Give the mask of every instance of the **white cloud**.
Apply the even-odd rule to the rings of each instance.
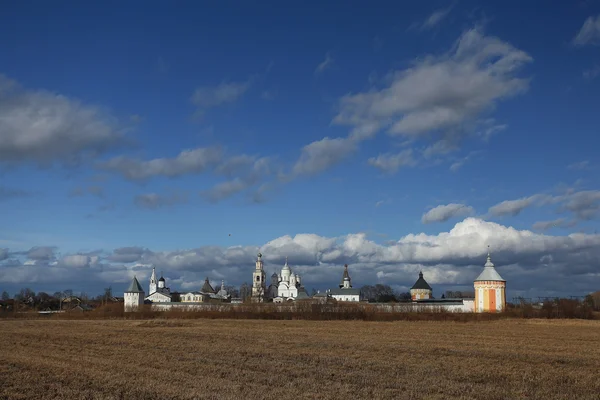
[[[591,16],[586,19],[580,30],[573,40],[573,44],[576,46],[593,45],[600,45],[600,15],[596,16]]]
[[[333,57],[332,57],[330,52],[326,52],[325,59],[317,66],[315,70],[315,74],[320,74],[331,67],[333,65],[334,61]]]
[[[78,100],[44,90],[27,90],[0,74],[0,163],[11,163],[30,162],[46,165],[56,162],[71,164],[80,162],[84,154],[87,158],[92,157],[123,144],[125,130],[111,114],[98,107],[84,104]]]
[[[212,167],[219,165],[223,160],[223,150],[218,147],[205,147],[185,150],[181,152],[176,156],[172,158],[157,158],[146,161],[125,156],[119,156],[98,164],[98,168],[108,171],[116,172],[120,174],[125,178],[129,180],[145,180],[150,178],[159,176],[172,177],[195,173],[201,173]]]
[[[423,214],[421,221],[426,224],[437,222],[443,222],[447,221],[452,218],[463,217],[474,214],[474,209],[470,206],[465,205],[463,204],[451,203],[446,205],[440,205],[433,208],[427,212]]]
[[[497,204],[489,208],[488,212],[495,216],[515,216],[525,209],[533,205],[540,205],[547,204],[550,199],[551,201],[551,196],[541,194],[537,194],[532,196],[522,198],[514,200],[507,200]]]
[[[486,256],[487,246],[491,246],[492,256],[499,272],[509,282],[510,290],[528,290],[535,285],[541,291],[554,289],[557,283],[567,279],[575,285],[568,288],[570,294],[583,294],[587,291],[595,290],[600,283],[600,235],[572,234],[565,236],[553,236],[540,234],[474,218],[465,218],[449,231],[430,235],[423,233],[409,234],[392,243],[385,245],[369,240],[364,232],[335,237],[325,237],[314,234],[300,234],[276,238],[261,246],[204,247],[184,250],[166,251],[153,251],[141,248],[122,248],[83,269],[85,257],[72,259],[71,267],[47,264],[52,257],[45,251],[32,251],[36,257],[26,264],[4,264],[0,270],[0,281],[9,283],[54,282],[61,285],[66,281],[83,283],[92,281],[102,283],[126,282],[134,273],[142,280],[148,277],[152,264],[164,270],[169,279],[179,282],[182,288],[186,282],[200,282],[207,275],[212,279],[223,277],[229,282],[236,285],[251,279],[255,256],[258,251],[263,253],[267,271],[270,273],[281,268],[287,256],[293,269],[303,275],[305,287],[337,285],[344,264],[348,262],[354,284],[358,286],[378,282],[378,277],[389,285],[409,286],[416,280],[418,271],[422,269],[430,283],[438,285],[470,285],[482,268]],[[111,257],[116,262],[136,263],[131,266],[112,264]]]
[[[413,152],[412,149],[407,149],[395,154],[388,153],[384,154],[380,154],[379,156],[370,158],[368,162],[370,165],[390,174],[397,172],[400,167],[405,166],[413,166],[417,164],[412,155]]]
[[[499,216],[515,216],[525,209],[532,206],[542,206],[552,204],[559,204],[558,212],[569,212],[573,214],[577,220],[591,220],[597,218],[600,214],[600,190],[588,190],[576,191],[573,189],[567,189],[564,194],[553,196],[545,194],[538,194],[514,200],[507,200],[490,207],[488,211],[490,215]]]
[[[568,228],[572,227],[576,225],[576,221],[571,220],[567,220],[563,218],[559,218],[554,220],[548,221],[540,221],[533,224],[533,229],[540,231],[546,231],[552,228]]]
[[[351,126],[353,137],[367,138],[384,128],[391,135],[399,135],[411,138],[422,138],[434,132],[450,142],[457,143],[482,114],[493,109],[497,102],[524,92],[528,89],[528,80],[515,76],[525,65],[533,60],[528,54],[497,38],[485,36],[477,29],[471,29],[463,34],[448,53],[440,56],[425,56],[414,62],[413,67],[391,74],[390,85],[380,90],[374,88],[367,92],[347,95],[341,99],[339,114],[333,119],[335,124]]]
[[[300,158],[293,167],[293,176],[306,175],[313,175],[321,172],[337,164],[351,154],[357,149],[357,143],[353,140],[346,138],[335,138],[331,139],[326,137],[320,140],[315,141],[303,147]]]
[[[477,150],[479,151],[473,151],[468,154],[466,156],[451,164],[450,169],[450,171],[455,172],[456,172],[466,163],[473,158],[483,153],[482,152],[482,151]]]
[[[241,156],[237,158],[233,158],[229,164],[224,164],[218,171],[230,175],[230,171],[243,170],[238,172],[236,177],[218,184],[206,191],[200,192],[201,196],[211,202],[217,202],[243,191],[257,184],[272,174],[272,164],[270,158],[257,158]]]
[[[439,9],[435,11],[420,25],[419,30],[426,30],[431,29],[438,25],[447,17],[453,6],[443,9]]]

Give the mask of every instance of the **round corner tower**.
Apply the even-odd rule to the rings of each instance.
[[[483,313],[484,312],[492,313],[505,311],[506,307],[506,281],[500,276],[491,260],[489,249],[488,250],[487,260],[481,273],[474,281],[475,301],[475,312]]]

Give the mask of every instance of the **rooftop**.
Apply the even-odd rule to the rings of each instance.
[[[415,283],[411,289],[419,289],[432,290],[431,286],[424,280],[422,271],[421,273],[420,271],[418,280]]]
[[[133,293],[142,293],[144,292],[139,282],[135,276],[134,277],[126,292]]]

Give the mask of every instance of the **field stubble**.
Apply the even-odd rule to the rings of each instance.
[[[287,321],[243,320],[157,320],[144,321],[110,320],[0,320],[0,398],[13,399],[243,399],[385,399],[389,398],[432,399],[598,399],[600,391],[598,368],[600,364],[600,321],[506,320],[464,323],[444,322]]]

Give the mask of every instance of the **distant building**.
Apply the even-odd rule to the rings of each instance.
[[[128,288],[124,293],[124,308],[126,312],[138,310],[144,303],[144,292],[135,275],[132,281]]]
[[[155,268],[153,267],[149,285],[149,295],[144,299],[153,303],[162,302],[172,302],[172,297],[169,288],[165,286],[165,280],[161,273],[161,277],[157,282],[156,277]]]
[[[410,290],[411,298],[413,301],[418,300],[432,299],[432,290],[431,286],[427,283],[423,277],[423,273],[420,271],[418,280],[415,283]]]
[[[220,290],[217,292],[211,285],[207,276],[200,291],[194,291],[180,294],[180,303],[187,303],[210,302],[211,300],[218,301],[228,301],[232,298],[225,289],[224,285],[224,281],[222,281]]]
[[[254,302],[264,302],[266,298],[267,294],[266,281],[266,275],[264,269],[264,264],[262,260],[262,254],[259,252],[257,255],[257,259],[255,263],[255,269],[253,273],[253,279],[251,299]]]
[[[360,299],[360,289],[352,288],[351,279],[349,275],[348,268],[348,264],[345,264],[341,283],[339,284],[339,288],[332,289],[328,291],[328,294],[334,299],[338,301],[347,301],[358,302]]]
[[[506,281],[500,276],[491,260],[490,254],[488,249],[487,261],[484,266],[484,270],[480,274],[474,281],[475,297],[475,312],[503,312],[506,308],[506,297],[505,293],[506,287]]]

